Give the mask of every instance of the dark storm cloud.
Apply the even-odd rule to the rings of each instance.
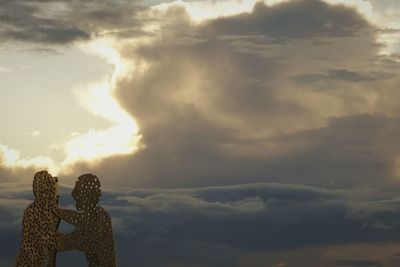
[[[368,22],[358,14],[352,10],[343,6],[332,6],[322,1],[314,0],[302,0],[279,4],[269,7],[261,3],[257,3],[252,13],[235,16],[222,19],[211,22],[208,26],[213,31],[219,34],[237,34],[241,35],[246,34],[259,34],[273,38],[302,38],[325,37],[329,38],[343,36],[349,36],[361,34],[363,30],[371,30]]]
[[[0,37],[3,42],[12,41],[19,41],[32,44],[57,45],[65,44],[81,40],[87,40],[103,31],[111,31],[116,30],[120,35],[122,31],[138,32],[134,29],[139,24],[138,20],[134,18],[134,13],[141,8],[136,5],[137,1],[38,1],[34,0],[22,1],[18,0],[16,1],[2,0],[0,12]]]
[[[281,180],[290,181],[295,176],[300,181],[310,184],[330,185],[342,187],[363,184],[384,183],[395,179],[399,176],[392,161],[396,159],[399,146],[393,142],[400,133],[400,127],[398,123],[398,117],[393,118],[377,115],[362,114],[364,115],[351,116],[331,119],[327,127],[302,132],[282,137],[281,143],[302,143],[307,144],[306,148],[289,155],[285,155],[274,161],[266,168],[266,172],[271,171],[271,175],[278,173]]]
[[[102,204],[112,215],[118,250],[118,261],[120,266],[164,266],[181,263],[185,266],[200,264],[207,266],[235,266],[243,255],[266,249],[284,249],[313,246],[321,246],[362,242],[388,241],[398,239],[400,234],[399,206],[394,191],[373,189],[343,190],[329,190],[308,186],[261,183],[231,186],[184,189],[138,189],[103,191]],[[0,229],[2,241],[8,241],[9,248],[1,254],[1,259],[12,259],[16,251],[20,233],[20,222],[23,210],[32,198],[31,192],[25,191],[21,193],[14,188],[1,187],[1,200],[2,204]],[[61,205],[72,208],[73,202],[69,194],[73,188],[62,188]],[[375,228],[371,225],[379,223],[392,227],[389,229]]]
[[[8,30],[2,33],[5,39],[12,39],[20,41],[25,41],[37,43],[62,44],[67,43],[81,39],[89,39],[89,34],[84,31],[77,28],[73,28],[65,27],[58,25],[49,25],[37,26],[29,26],[23,29],[15,30]]]
[[[83,30],[59,17],[52,15],[47,15],[40,12],[44,10],[40,10],[49,6],[50,2],[34,1],[2,1],[1,4],[0,16],[1,26],[1,38],[3,41],[14,40],[37,43],[61,44],[70,42],[81,39],[88,39],[90,34]]]
[[[379,263],[378,262],[366,260],[348,260],[342,259],[340,260],[336,260],[335,262],[335,266],[339,266],[358,267],[378,267],[383,265]]]
[[[389,78],[387,74],[377,73],[360,73],[355,71],[344,69],[333,69],[326,72],[327,73],[315,74],[308,74],[295,77],[292,79],[296,82],[299,82],[307,84],[320,82],[323,81],[328,81],[335,82],[339,81],[352,82],[362,82],[375,81],[379,79]]]

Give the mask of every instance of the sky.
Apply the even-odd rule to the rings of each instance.
[[[0,138],[0,266],[12,266],[20,239],[22,212],[33,199],[31,185],[34,172],[44,169],[59,177],[61,188],[61,206],[74,209],[74,203],[70,195],[76,178],[83,173],[94,173],[101,179],[103,191],[101,203],[111,214],[117,247],[118,266],[170,267],[285,266],[397,266],[400,262],[400,213],[398,192],[400,188],[400,90],[400,2],[393,0],[239,0],[179,1],[143,0],[84,1],[0,0],[0,118],[3,123]],[[59,266],[84,265],[83,254],[76,252],[59,253]]]

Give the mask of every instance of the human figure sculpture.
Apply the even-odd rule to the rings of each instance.
[[[72,195],[76,202],[77,211],[62,209],[58,209],[57,213],[60,218],[70,224],[75,225],[75,230],[69,234],[59,234],[57,240],[57,251],[74,250],[78,250],[84,252],[88,261],[89,267],[116,267],[115,250],[111,220],[107,212],[101,207],[98,204],[101,196],[100,183],[99,179],[93,174],[85,174],[78,177]]]
[[[56,258],[56,233],[59,220],[55,213],[57,208],[58,192],[58,181],[57,177],[53,177],[46,171],[40,171],[34,175],[33,186],[33,192],[36,199],[25,209],[22,222],[23,228],[21,245],[16,260],[15,267],[44,267],[42,266],[54,267]]]

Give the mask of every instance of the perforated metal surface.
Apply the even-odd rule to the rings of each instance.
[[[84,252],[90,267],[116,267],[115,249],[111,219],[107,212],[101,207],[98,204],[101,194],[99,179],[95,175],[89,174],[81,175],[77,180],[72,195],[76,202],[77,211],[58,208],[57,203],[57,179],[52,177],[46,172],[40,172],[35,175],[34,184],[34,192],[37,199],[25,210],[23,221],[23,237],[20,251],[17,258],[16,266],[32,267],[55,266],[55,251],[77,250]],[[75,226],[75,230],[70,234],[62,234],[57,232],[57,227],[59,218]]]
[[[22,267],[36,267],[51,266],[55,266],[56,235],[56,231],[59,220],[54,212],[57,207],[57,178],[52,176],[45,171],[35,173],[33,184],[33,191],[36,199],[28,206],[24,213],[22,224],[23,225],[21,246],[16,261],[15,266]]]
[[[76,207],[78,211],[59,209],[59,217],[77,228],[70,235],[60,235],[57,241],[57,250],[59,251],[75,249],[85,252],[90,267],[112,267],[116,266],[115,259],[115,251],[111,221],[110,217],[106,211],[98,205],[101,194],[99,179],[95,175],[89,174],[79,176],[72,194],[76,202]]]

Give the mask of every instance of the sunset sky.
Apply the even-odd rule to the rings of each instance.
[[[32,199],[31,182],[35,172],[44,169],[58,176],[62,189],[61,204],[72,209],[74,204],[70,196],[76,177],[83,173],[96,173],[103,185],[102,204],[112,215],[117,245],[119,266],[157,267],[292,266],[296,267],[345,266],[398,266],[400,258],[400,2],[396,0],[210,0],[199,1],[119,0],[56,1],[33,0],[0,0],[0,119],[3,127],[0,133],[0,266],[12,266],[20,239],[22,212]],[[82,254],[61,253],[59,257],[60,266],[83,263]]]

